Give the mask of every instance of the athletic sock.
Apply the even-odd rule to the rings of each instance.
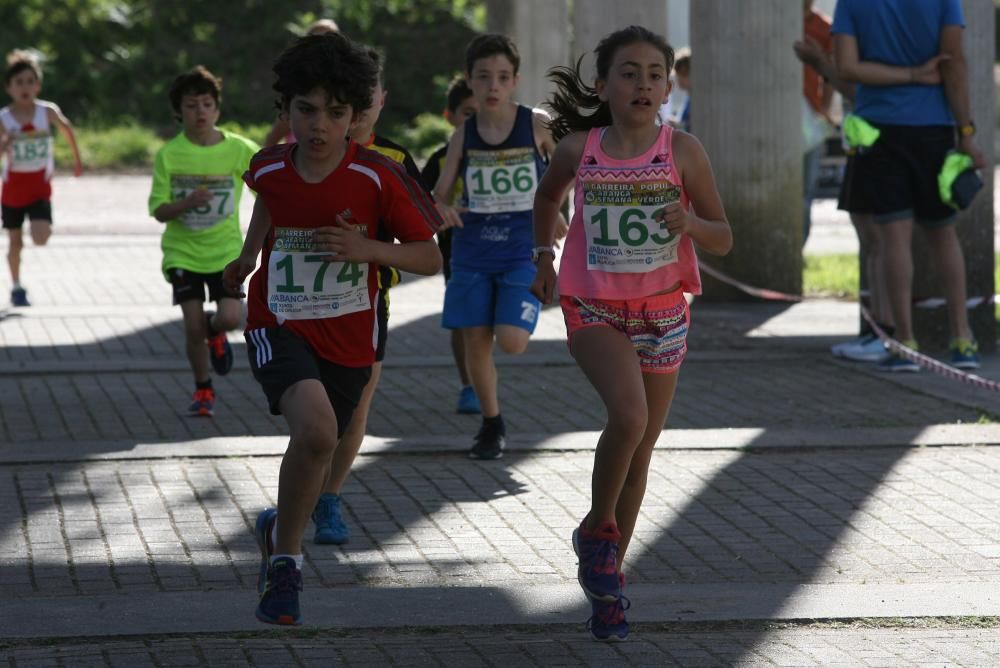
[[[196,382],[196,389],[199,390],[213,389],[212,380],[210,379],[203,382]]]
[[[212,324],[212,319],[216,312],[208,312],[205,314],[206,322],[206,326],[207,336],[206,338],[210,339],[217,335],[219,332],[215,330]]]
[[[505,425],[501,415],[499,413],[494,417],[483,417],[483,427],[489,427],[495,430],[497,434],[505,435]]]
[[[301,570],[301,565],[303,562],[303,555],[301,554],[294,555],[288,554],[273,554],[270,559],[270,563],[273,565],[276,560],[282,558],[291,558],[294,562],[297,569]]]
[[[895,336],[895,330],[894,326],[881,323],[877,323],[880,328],[891,338]]]

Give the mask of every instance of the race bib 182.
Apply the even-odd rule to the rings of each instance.
[[[587,242],[587,269],[592,270],[619,273],[643,273],[676,262],[679,237],[670,234],[665,223],[657,219],[664,206],[680,199],[680,186],[664,181],[629,182],[625,183],[597,181],[585,181],[582,185],[584,196],[582,216]]]
[[[49,165],[53,142],[51,134],[47,132],[27,132],[15,136],[11,146],[11,171],[18,172],[31,172],[46,169]]]

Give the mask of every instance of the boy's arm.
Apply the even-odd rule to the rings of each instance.
[[[553,249],[562,217],[560,209],[568,188],[573,182],[586,142],[587,133],[580,132],[567,135],[556,145],[549,165],[542,177],[535,193],[532,219],[533,223],[535,244],[538,249],[545,247]],[[536,262],[537,272],[530,291],[545,304],[551,303],[556,283],[556,276],[553,264],[555,258],[553,253],[538,253]]]
[[[824,91],[824,103],[829,109],[829,102],[825,99],[829,91],[835,90],[849,100],[853,100],[855,96],[855,84],[839,78],[836,65],[831,54],[827,53],[819,43],[811,37],[807,36],[802,40],[794,42],[793,48],[798,58],[805,65],[811,67],[825,80]]]
[[[451,227],[464,227],[459,214],[464,211],[453,207],[448,204],[457,177],[464,145],[464,123],[456,128],[449,142],[444,165],[431,194],[436,204],[439,213],[444,220],[439,229],[447,229]]]
[[[548,125],[551,120],[550,115],[542,109],[533,109],[532,121],[535,139],[537,148],[540,154],[548,161],[552,159],[556,146]]]
[[[687,234],[702,249],[716,255],[725,255],[732,249],[733,237],[716,184],[711,164],[703,147],[694,136],[686,133],[675,133],[672,147],[683,185],[691,204],[686,211],[679,202],[671,203],[664,209],[663,218],[670,234]]]
[[[50,124],[55,124],[59,129],[69,144],[74,157],[74,175],[78,177],[83,171],[81,158],[76,139],[70,122],[57,105],[50,103],[52,105],[48,107],[48,115]]]
[[[149,201],[150,213],[159,222],[164,223],[176,219],[189,209],[206,204],[211,201],[212,193],[202,188],[195,190],[180,200],[172,200],[173,194],[170,187],[170,178],[168,169],[165,163],[163,150],[156,154],[154,162],[153,179]]]
[[[212,200],[212,193],[205,188],[200,188],[193,191],[183,198],[159,205],[154,211],[153,215],[159,222],[164,223],[177,218],[190,209],[207,204]]]
[[[247,276],[253,271],[256,266],[258,256],[272,227],[270,215],[261,198],[257,198],[254,203],[253,211],[245,240],[239,256],[225,267],[222,280],[224,289],[231,295],[245,296],[240,289]]]
[[[373,240],[359,232],[357,228],[340,214],[335,216],[335,225],[331,227],[317,228],[314,234],[314,244],[317,250],[331,252],[333,260],[343,262],[374,263],[421,275],[432,275],[441,270],[442,258],[437,245],[433,239],[397,242]],[[251,235],[248,231],[248,242]]]

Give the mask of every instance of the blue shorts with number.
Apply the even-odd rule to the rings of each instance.
[[[540,303],[529,290],[537,271],[533,264],[502,272],[475,272],[453,269],[446,288],[442,320],[442,327],[456,329],[484,326],[511,325],[533,332],[537,324],[540,311]]]

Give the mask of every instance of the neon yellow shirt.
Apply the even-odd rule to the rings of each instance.
[[[223,141],[210,146],[192,144],[182,132],[162,147],[155,157],[152,187],[148,202],[150,216],[160,206],[186,197],[193,189],[207,188],[213,195],[209,203],[189,210],[176,219],[167,222],[161,241],[163,256],[161,268],[169,283],[169,269],[180,269],[207,274],[219,272],[241,252],[242,238],[239,222],[239,206],[243,188],[242,177],[252,157],[260,148],[255,142],[235,134],[222,131]]]

